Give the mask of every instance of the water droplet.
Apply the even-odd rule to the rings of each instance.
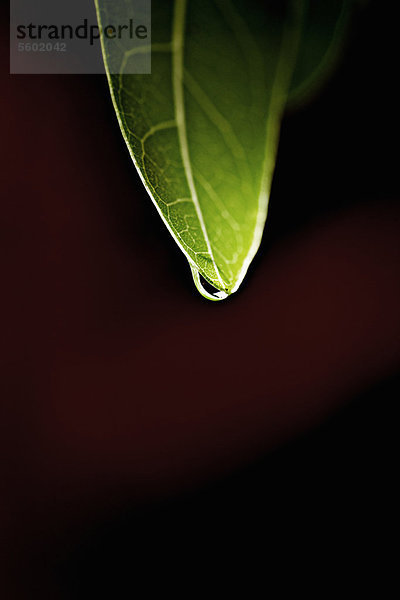
[[[215,301],[225,300],[228,296],[226,292],[219,290],[213,286],[201,275],[195,267],[191,266],[191,270],[196,287],[202,296],[210,300]]]

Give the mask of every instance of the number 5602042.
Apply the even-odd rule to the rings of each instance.
[[[67,44],[64,42],[58,42],[54,43],[50,42],[45,43],[45,42],[34,43],[26,42],[18,42],[18,51],[21,52],[66,52],[67,48]]]

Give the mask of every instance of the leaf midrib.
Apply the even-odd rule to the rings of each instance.
[[[198,198],[191,165],[188,143],[186,125],[186,120],[184,100],[184,86],[183,82],[184,72],[184,43],[185,21],[187,4],[187,0],[175,0],[174,5],[172,36],[172,80],[174,103],[175,119],[177,127],[180,151],[186,178],[196,212],[206,244],[208,253],[210,257],[219,282],[223,289],[226,289],[226,285],[222,279],[214,257],[207,231],[203,215]]]

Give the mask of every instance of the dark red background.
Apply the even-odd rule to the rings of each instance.
[[[284,123],[265,241],[240,292],[226,303],[208,303],[196,293],[185,260],[162,225],[134,170],[119,132],[104,77],[7,76],[7,15],[3,15],[2,157],[1,268],[2,279],[1,472],[0,522],[4,555],[6,598],[88,598],[105,589],[114,597],[134,594],[140,581],[165,580],[166,587],[180,583],[183,571],[203,583],[227,558],[233,572],[249,557],[259,558],[268,575],[268,552],[286,561],[289,547],[302,554],[300,540],[309,539],[368,545],[372,533],[384,532],[383,516],[390,521],[394,451],[394,407],[399,393],[395,375],[399,357],[399,191],[396,153],[392,150],[397,106],[393,82],[394,28],[379,2],[373,2],[355,24],[344,61],[325,90],[310,107],[289,115]]]

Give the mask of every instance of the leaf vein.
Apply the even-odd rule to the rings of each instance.
[[[188,144],[186,128],[184,100],[183,75],[184,67],[184,34],[187,0],[175,0],[174,10],[172,40],[173,48],[172,78],[174,98],[175,117],[178,128],[179,145],[186,177],[201,228],[219,284],[224,288],[226,287],[221,277],[213,255],[203,216],[199,202],[195,185],[191,165]]]

